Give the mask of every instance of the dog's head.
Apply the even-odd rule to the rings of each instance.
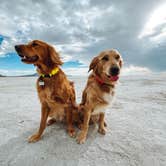
[[[21,57],[21,61],[28,64],[33,64],[37,66],[41,66],[44,65],[50,67],[61,65],[62,65],[62,61],[60,59],[59,55],[55,50],[53,47],[46,43],[42,41],[38,40],[34,40],[28,43],[29,44],[17,45],[15,47],[15,49],[20,57]]]
[[[99,76],[103,79],[107,81],[116,82],[118,80],[123,61],[121,56],[119,52],[116,50],[107,50],[109,51],[104,51],[99,54],[98,56],[94,57],[94,58],[91,63],[89,67],[89,71],[92,70],[93,70],[94,73]]]

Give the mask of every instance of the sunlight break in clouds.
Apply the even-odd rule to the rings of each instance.
[[[166,26],[163,25],[166,25],[166,4],[159,6],[154,12],[153,11],[150,18],[146,24],[144,28],[138,37],[138,38],[151,37],[157,39],[155,40],[162,38],[164,36],[166,36]]]

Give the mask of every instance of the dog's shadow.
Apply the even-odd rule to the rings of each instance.
[[[46,163],[52,161],[52,162],[59,161],[57,162],[66,161],[70,161],[74,162],[73,165],[77,164],[79,158],[81,158],[88,149],[88,147],[92,144],[96,137],[100,137],[97,131],[97,127],[95,125],[91,125],[89,128],[87,139],[85,143],[81,145],[77,144],[76,139],[77,138],[70,138],[65,129],[65,125],[60,123],[56,123],[46,128],[42,137],[41,140],[35,143],[28,143],[27,138],[28,140],[28,137],[35,133],[37,129],[32,129],[32,130],[25,133],[18,137],[16,137],[8,141],[7,143],[0,146],[0,154],[2,154],[0,158],[0,163],[9,165],[16,164],[14,165],[25,163],[26,160],[27,161],[27,165],[34,165],[34,162],[38,162],[35,164]],[[77,129],[76,129],[77,134],[81,131]]]

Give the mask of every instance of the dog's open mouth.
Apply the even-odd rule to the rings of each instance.
[[[118,75],[115,76],[109,75],[106,76],[111,80],[109,81],[116,81],[120,78],[119,77]]]
[[[21,56],[21,61],[23,62],[27,62],[32,63],[37,61],[38,60],[38,56],[36,55],[35,55],[31,57],[19,54],[20,58]]]

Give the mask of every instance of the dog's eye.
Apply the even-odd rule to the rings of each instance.
[[[33,48],[34,47],[39,45],[36,43],[32,43]]]
[[[102,60],[106,61],[110,60],[109,59],[108,55],[105,55],[102,59]]]
[[[116,55],[115,58],[117,60],[119,60],[120,56],[118,55]]]

